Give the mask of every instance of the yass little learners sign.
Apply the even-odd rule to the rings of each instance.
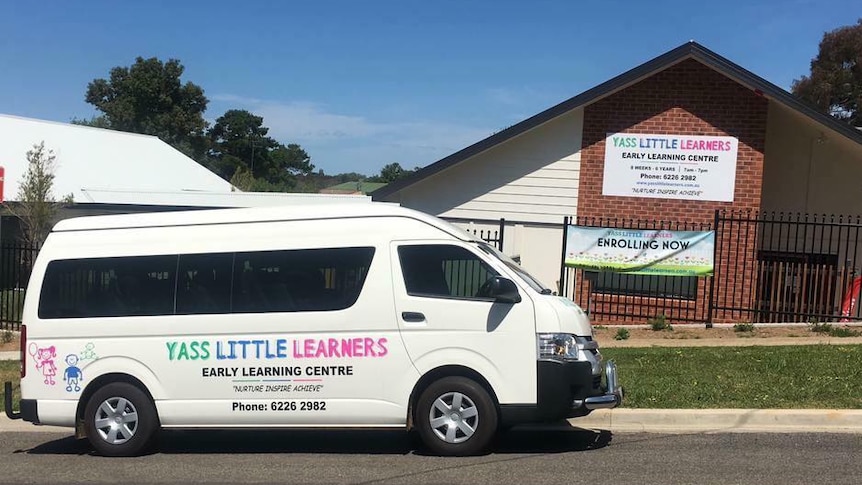
[[[732,202],[734,193],[738,145],[738,140],[733,137],[616,133],[606,137],[604,168],[603,195],[712,201]]]
[[[565,253],[565,265],[596,271],[610,271],[640,274],[675,276],[704,276],[713,274],[714,262],[714,231],[675,231],[640,229],[624,229],[587,227],[568,225]]]

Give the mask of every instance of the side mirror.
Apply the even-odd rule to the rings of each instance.
[[[495,302],[502,303],[518,303],[522,301],[522,297],[520,295],[517,287],[514,282],[509,279],[499,276],[495,276],[488,280],[483,286],[487,286],[487,292],[483,292],[488,298],[493,298]]]

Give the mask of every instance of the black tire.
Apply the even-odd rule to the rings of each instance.
[[[496,407],[488,392],[479,384],[469,378],[453,376],[443,378],[434,382],[423,391],[416,402],[414,422],[424,445],[434,454],[449,456],[464,456],[477,454],[485,450],[496,434],[498,423],[498,415]],[[453,414],[446,416],[441,408],[446,409]],[[456,400],[460,400],[460,405],[455,410]],[[473,430],[471,435],[463,430]],[[436,421],[437,425],[432,424],[432,420]],[[440,405],[435,407],[439,399]]]
[[[112,382],[96,390],[87,402],[84,413],[85,426],[88,439],[96,452],[104,456],[135,456],[141,454],[151,444],[159,425],[156,409],[150,398],[140,388],[125,382]],[[110,422],[118,420],[122,426],[111,427]]]

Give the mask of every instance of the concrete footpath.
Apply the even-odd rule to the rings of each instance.
[[[778,409],[631,409],[623,407],[611,410],[598,410],[585,417],[568,420],[572,426],[591,429],[602,429],[614,432],[685,433],[775,432],[780,433],[804,433],[819,432],[842,433],[862,433],[862,410],[829,409],[811,410],[796,409],[792,410]]]

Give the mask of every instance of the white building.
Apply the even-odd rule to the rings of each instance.
[[[72,194],[74,205],[62,213],[63,217],[108,213],[171,210],[187,207],[243,207],[336,202],[368,202],[371,197],[352,195],[265,193],[242,192],[235,189],[231,184],[157,137],[71,124],[32,119],[0,114],[0,165],[5,169],[4,200],[16,201],[19,185],[28,167],[26,153],[44,141],[45,149],[53,151],[56,159],[53,195],[58,200]],[[7,239],[8,231],[0,236]]]
[[[484,229],[495,229],[501,217],[506,219],[504,252],[521,257],[522,264],[553,289],[561,278],[562,226],[564,217],[618,219],[609,227],[626,227],[627,221],[667,221],[711,225],[718,211],[862,214],[862,132],[817,111],[788,92],[694,42],[689,42],[580,94],[444,158],[371,194],[374,200],[388,201]],[[725,198],[640,196],[632,189],[622,196],[617,190],[619,178],[640,167],[609,162],[606,140],[610,134],[733,138],[738,141],[738,155],[731,159],[721,177],[711,173],[702,177],[725,194]],[[811,271],[811,261],[829,261],[831,272],[860,270],[853,261],[843,269],[846,250],[837,248],[837,235],[831,247],[799,244],[770,248],[762,234],[757,242],[715,261],[718,286],[735,288],[732,294],[715,301],[720,306],[746,309],[743,318],[757,318],[758,295],[769,290],[772,279],[754,276],[752,267],[770,274],[776,262],[805,265],[792,269],[801,282]],[[708,283],[692,282],[696,291],[677,306],[707,304]],[[632,288],[612,288],[609,293],[634,297],[644,290],[637,281]],[[807,291],[802,283],[787,284],[786,294],[795,296]],[[830,288],[843,288],[845,277],[828,277]],[[593,287],[589,302],[608,297]],[[774,245],[790,237],[786,231],[771,238]],[[803,238],[804,224],[799,224],[798,235]]]

